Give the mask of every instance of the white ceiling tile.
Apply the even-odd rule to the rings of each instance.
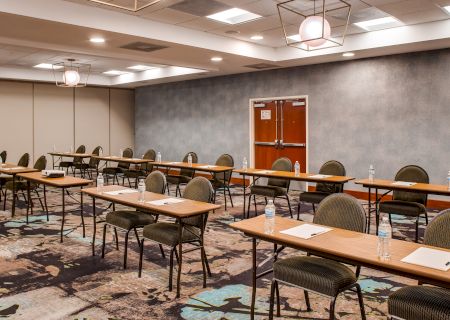
[[[172,24],[178,24],[196,19],[198,17],[193,15],[179,11],[168,8],[165,8],[160,10],[149,13],[142,17],[150,19],[156,21]]]

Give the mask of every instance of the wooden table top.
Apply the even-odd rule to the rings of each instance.
[[[91,157],[101,160],[115,162],[121,162],[135,164],[142,164],[152,162],[154,162],[154,160],[138,158],[127,158],[116,156],[95,156],[95,155]]]
[[[393,239],[391,241],[391,258],[388,262],[380,260],[377,255],[377,246],[378,240],[377,236],[341,229],[335,228],[331,231],[309,239],[304,239],[280,233],[280,231],[285,230],[306,223],[291,219],[280,217],[275,217],[275,224],[274,233],[270,235],[264,233],[264,215],[232,223],[230,226],[234,229],[244,232],[247,235],[283,245],[317,254],[323,254],[326,256],[336,257],[340,260],[387,272],[409,277],[414,279],[423,280],[430,283],[445,287],[450,288],[450,271],[446,272],[434,269],[401,262],[401,259],[413,252],[418,248],[427,246],[416,243]],[[439,250],[450,251],[442,248],[431,247]]]
[[[15,175],[20,173],[33,172],[38,171],[37,169],[25,167],[18,166],[17,164],[9,163],[4,163],[0,165],[0,173],[6,174],[9,175]]]
[[[65,152],[49,152],[48,154],[53,156],[68,157],[69,157],[88,158],[93,156],[93,154],[87,153],[83,153]]]
[[[22,173],[17,175],[24,179],[38,183],[47,185],[55,187],[62,187],[66,188],[71,187],[84,186],[88,185],[94,181],[81,178],[71,176],[67,176],[55,178],[44,177],[41,172],[32,172],[30,173]]]
[[[415,192],[419,193],[423,193],[439,195],[450,195],[450,191],[446,185],[441,185],[421,183],[417,183],[412,186],[405,186],[393,185],[394,180],[380,179],[374,179],[372,182],[368,179],[361,179],[354,181],[355,184],[359,184],[365,186],[363,187],[368,187],[389,190],[398,190]]]
[[[83,189],[82,192],[93,197],[109,201],[123,205],[139,209],[145,209],[175,218],[184,218],[197,215],[219,209],[220,205],[185,199],[182,202],[158,206],[147,203],[151,201],[172,198],[174,198],[166,195],[149,192],[145,192],[145,202],[138,202],[139,193],[138,192],[126,194],[112,195],[106,194],[104,192],[131,189],[122,186],[114,185],[105,186],[102,193],[97,192],[97,187]]]
[[[165,167],[178,168],[182,168],[193,169],[197,171],[214,172],[222,172],[229,171],[233,170],[233,167],[223,166],[205,164],[193,163],[191,167],[187,162],[177,162],[164,161],[160,162],[155,162],[154,165],[157,166]]]
[[[338,183],[345,183],[354,179],[355,178],[344,176],[332,176],[324,178],[313,177],[318,174],[306,173],[301,173],[297,177],[294,172],[268,170],[262,169],[248,168],[247,170],[241,169],[234,170],[234,172],[243,175],[264,177],[275,178],[282,178],[292,180],[311,182],[315,182]]]

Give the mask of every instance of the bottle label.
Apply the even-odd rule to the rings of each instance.
[[[383,230],[379,230],[378,235],[379,237],[386,238],[388,237],[388,232]]]

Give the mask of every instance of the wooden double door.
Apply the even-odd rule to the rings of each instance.
[[[288,157],[294,166],[296,160],[300,163],[301,172],[305,172],[307,165],[306,143],[307,141],[307,127],[306,98],[298,99],[283,99],[268,101],[256,102],[253,104],[254,112],[254,144],[255,168],[270,169],[274,161],[281,157]]]

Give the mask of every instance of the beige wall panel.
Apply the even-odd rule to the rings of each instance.
[[[75,148],[81,144],[85,144],[87,152],[90,152],[98,145],[102,146],[104,154],[109,154],[109,89],[103,88],[93,88],[89,87],[85,88],[75,88]]]
[[[34,140],[35,146],[34,150],[36,158],[42,155],[47,155],[48,167],[51,167],[51,157],[47,153],[53,150],[54,144],[57,151],[69,151],[70,147],[74,144],[74,94],[73,89],[57,87],[50,84],[35,84],[34,89]]]
[[[110,144],[112,153],[118,153],[120,149],[124,149],[127,147],[132,147],[134,152],[134,90],[118,89],[111,89],[110,102]],[[134,154],[136,157],[140,157],[141,155]]]
[[[17,162],[20,156],[27,151],[30,155],[30,164],[32,164],[33,150],[33,95],[32,91],[33,84],[16,82],[0,81],[0,113],[2,122],[0,126],[0,132],[1,140],[0,149],[8,151],[7,161],[12,162]]]

